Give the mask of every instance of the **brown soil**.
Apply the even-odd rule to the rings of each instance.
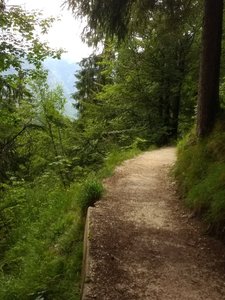
[[[114,176],[106,180],[105,185],[107,191],[106,195],[90,212],[90,224],[87,271],[83,299],[114,300],[132,300],[136,299],[163,300],[210,299],[214,300],[225,299],[225,248],[222,243],[205,235],[201,223],[191,218],[176,194],[175,187],[169,176],[169,171],[175,160],[175,148],[167,148],[145,153],[124,163],[116,169]]]

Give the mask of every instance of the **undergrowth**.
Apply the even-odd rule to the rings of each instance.
[[[112,174],[114,167],[126,159],[131,158],[141,152],[136,144],[127,149],[114,149],[105,159],[104,165],[94,173],[92,172],[85,178],[65,189],[55,178],[43,178],[30,184],[23,182],[14,182],[13,186],[1,186],[1,195],[4,205],[0,205],[0,299],[9,300],[33,299],[44,300],[75,300],[80,299],[80,277],[82,261],[83,235],[86,211],[89,206],[93,206],[103,193],[102,179]]]
[[[179,188],[184,197],[187,205],[197,214],[201,215],[208,224],[210,229],[219,234],[224,233],[225,225],[225,136],[224,125],[220,123],[216,127],[210,136],[198,142],[194,133],[192,132],[181,141],[178,146],[178,159],[175,168],[175,175],[177,179]]]
[[[1,226],[7,223],[11,223],[10,235],[8,231],[2,238],[1,247],[2,258],[1,256],[0,295],[0,299],[79,299],[79,285],[82,256],[83,224],[82,206],[80,204],[81,191],[85,190],[85,184],[75,184],[66,190],[59,185],[53,185],[48,188],[42,185],[30,186],[20,186],[20,193],[23,188],[21,197],[24,201],[19,204],[1,210]],[[85,195],[87,203],[91,199],[93,192],[90,187]],[[18,186],[14,192],[14,197],[18,195]],[[12,198],[12,191],[10,188],[10,194],[4,196]]]

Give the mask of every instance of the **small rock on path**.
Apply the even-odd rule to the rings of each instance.
[[[105,181],[105,185],[107,192],[105,197],[97,203],[95,207],[90,209],[89,228],[90,226],[86,281],[84,287],[83,300],[93,299],[102,300],[177,300],[195,300],[199,299],[210,300],[225,299],[225,248],[222,243],[203,234],[202,225],[195,220],[188,218],[188,213],[176,195],[175,187],[169,176],[169,171],[175,160],[175,148],[166,148],[158,150],[147,152],[133,159],[127,161],[117,168],[113,176]]]

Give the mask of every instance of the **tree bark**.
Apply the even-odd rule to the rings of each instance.
[[[199,84],[199,90],[197,112],[197,134],[199,138],[206,136],[210,133],[214,126],[217,114],[219,110],[219,88],[220,66],[221,47],[222,31],[223,9],[223,0],[205,0],[204,9],[203,31],[202,36],[202,45],[201,60]]]

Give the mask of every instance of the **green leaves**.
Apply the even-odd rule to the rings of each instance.
[[[47,83],[47,72],[42,69],[42,63],[45,58],[50,56],[59,58],[63,50],[53,50],[45,43],[41,41],[40,34],[46,33],[56,18],[52,18],[44,19],[39,11],[35,11],[27,12],[19,6],[7,6],[7,4],[1,12],[0,25],[1,29],[0,36],[2,42],[0,46],[0,101],[1,123],[0,127],[1,131],[0,136],[0,169],[0,181],[7,181],[12,173],[21,178],[32,179],[34,175],[41,171],[59,154],[55,140],[55,134],[61,140],[58,144],[62,143],[62,135],[59,131],[59,127],[63,127],[65,122],[64,118],[62,115],[65,99],[62,88],[58,87],[53,91],[49,91]],[[50,140],[54,141],[53,149],[47,157],[41,150],[37,158],[36,148],[40,150],[44,147],[48,147]],[[51,129],[51,133],[46,134],[51,126],[56,127]]]
[[[165,0],[161,1],[153,0],[108,0],[107,2],[100,0],[94,0],[90,2],[89,0],[67,0],[69,8],[74,12],[75,16],[87,19],[87,25],[84,31],[84,35],[89,43],[96,44],[100,41],[101,42],[113,37],[118,39],[121,41],[128,37],[129,38],[137,34],[144,34],[146,29],[151,21],[153,15],[159,13],[164,15],[163,18],[166,22],[167,28],[175,28],[175,30],[179,30],[179,26],[183,25],[189,17],[191,11],[197,11],[199,6],[199,1],[173,0]]]
[[[43,60],[50,56],[55,58],[59,58],[62,52],[62,49],[56,50],[51,49],[47,44],[41,41],[39,33],[47,32],[47,30],[55,20],[55,18],[43,19],[40,12],[36,11],[27,12],[19,6],[8,6],[6,5],[0,16],[0,26],[1,30],[0,35],[1,42],[0,49],[0,95],[4,100],[18,102],[23,98],[29,99],[31,96],[27,87],[27,82],[40,75],[39,69],[41,70]]]
[[[6,6],[2,13],[1,12],[0,25],[1,30],[0,37],[2,42],[0,47],[1,59],[0,72],[6,70],[10,67],[18,68],[22,69],[22,63],[27,61],[32,64],[36,67],[40,67],[40,61],[49,56],[58,56],[62,50],[54,51],[47,46],[47,44],[41,42],[38,33],[39,31],[43,34],[48,32],[47,31],[55,20],[54,18],[43,19],[40,12],[36,11],[28,12],[24,10],[19,6],[7,6]]]

